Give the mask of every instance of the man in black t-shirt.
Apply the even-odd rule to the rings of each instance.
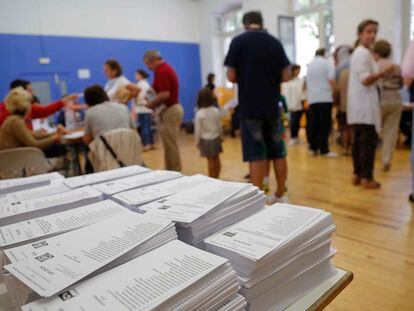
[[[230,82],[238,83],[238,90],[244,161],[249,162],[251,183],[260,187],[269,165],[269,160],[273,160],[278,186],[274,197],[274,201],[280,201],[284,194],[287,175],[286,151],[282,135],[283,126],[279,109],[280,93],[280,84],[289,78],[289,67],[290,63],[280,42],[264,30],[262,17],[260,12],[248,12],[243,17],[243,23],[246,31],[232,40],[224,65],[228,68],[227,77]]]

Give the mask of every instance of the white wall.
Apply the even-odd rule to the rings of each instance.
[[[220,85],[224,82],[222,72],[224,56],[216,56],[221,54],[216,50],[221,48],[213,31],[213,15],[223,11],[230,6],[241,5],[243,12],[254,10],[260,10],[263,15],[265,28],[267,28],[270,33],[277,36],[278,32],[277,25],[277,19],[279,15],[291,15],[291,0],[201,0],[199,3],[199,15],[200,47],[203,82],[208,72],[215,72],[216,76],[217,84]]]
[[[410,10],[406,8],[410,8],[410,0],[345,0],[333,0],[333,11],[335,39],[335,45],[348,44],[353,44],[356,39],[356,33],[357,25],[363,20],[369,18],[376,20],[380,23],[378,38],[383,38],[388,40],[393,44],[394,50],[394,57],[396,61],[399,61],[404,50],[407,45],[409,24]]]
[[[115,38],[163,41],[188,42],[199,43],[198,18],[198,2],[188,0],[62,0],[0,0],[0,33],[27,34],[66,35],[72,36]]]

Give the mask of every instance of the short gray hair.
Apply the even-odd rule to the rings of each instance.
[[[162,59],[162,57],[161,53],[157,50],[148,50],[144,55],[143,57],[144,61],[158,59]]]

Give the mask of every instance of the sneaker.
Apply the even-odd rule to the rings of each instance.
[[[298,145],[299,143],[299,139],[297,138],[291,138],[289,141],[289,146],[291,146]]]
[[[329,153],[321,154],[321,156],[328,158],[338,158],[338,154],[334,152],[327,152]]]
[[[356,186],[360,185],[361,183],[361,178],[359,176],[355,175],[354,175],[352,179],[352,184]]]
[[[278,196],[274,195],[276,194],[266,195],[266,205],[272,205],[276,203],[288,203],[288,196],[286,195]]]
[[[370,180],[366,179],[362,179],[361,182],[362,187],[366,189],[377,189],[381,187],[381,184],[376,181],[373,179]]]
[[[391,167],[391,164],[384,164],[383,167],[383,171],[386,172],[390,171]]]

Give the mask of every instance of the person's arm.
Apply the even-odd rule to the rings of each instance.
[[[224,64],[227,68],[227,80],[233,83],[237,83],[238,82],[237,75],[237,68],[238,70],[240,64],[241,58],[240,54],[241,54],[239,45],[237,42],[237,40],[233,40],[230,45],[228,53],[225,59]]]
[[[410,87],[413,82],[414,78],[414,41],[412,41],[409,46],[404,56],[404,58],[402,64],[402,74],[404,79],[404,83],[406,87]]]
[[[196,113],[194,125],[194,137],[196,145],[199,146],[201,134],[201,117],[200,115],[201,111],[197,111]]]
[[[236,69],[231,67],[228,67],[227,72],[227,77],[228,81],[232,82],[233,83],[237,83],[237,76]]]
[[[372,57],[369,51],[366,51],[361,51],[356,55],[354,55],[355,59],[353,61],[352,66],[356,72],[359,79],[361,83],[365,86],[370,86],[374,84],[388,73],[393,71],[394,67],[392,64],[388,66],[381,71],[372,73]]]
[[[47,137],[46,138],[36,139],[31,131],[27,128],[23,119],[16,121],[13,126],[13,130],[16,137],[23,146],[41,148],[39,149],[44,149],[50,146],[56,142],[60,142],[60,134],[57,133]]]
[[[168,91],[162,91],[158,93],[157,94],[154,99],[150,100],[152,101],[148,103],[147,107],[151,109],[154,109],[167,101],[170,97],[170,92]]]
[[[60,110],[68,104],[68,103],[73,101],[77,99],[77,94],[71,94],[64,97],[60,100],[47,105],[35,104],[32,105],[31,116],[32,119],[40,118],[44,118]]]
[[[281,82],[286,82],[290,80],[291,78],[291,72],[290,65],[286,66],[282,71],[281,78]]]
[[[88,111],[86,114],[84,126],[85,130],[83,138],[83,142],[87,145],[94,139],[92,132],[91,122],[90,117],[90,112],[92,111]]]
[[[130,96],[129,100],[130,100],[137,97],[140,91],[140,89],[135,85],[131,83],[129,83],[126,87],[130,92]]]
[[[154,109],[159,106],[166,102],[167,102],[171,95],[170,91],[171,89],[171,79],[167,72],[158,72],[155,78],[154,85],[156,88],[157,93],[155,97],[148,103],[147,107],[151,109]]]

